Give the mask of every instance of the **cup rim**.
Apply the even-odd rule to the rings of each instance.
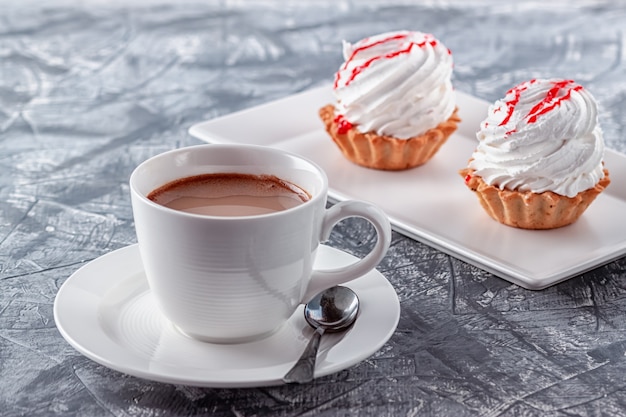
[[[172,149],[152,156],[142,162],[134,168],[129,178],[129,184],[131,193],[140,199],[141,201],[155,209],[169,213],[191,218],[227,221],[275,217],[302,210],[320,199],[326,199],[328,187],[328,178],[325,172],[318,164],[307,158],[294,152],[269,147],[261,145],[241,144],[201,144]],[[192,213],[174,209],[161,205],[147,198],[148,197],[138,190],[135,182],[140,170],[156,159],[171,157],[173,155],[199,148],[206,149],[229,149],[233,148],[264,152],[283,155],[303,161],[313,167],[321,179],[322,185],[321,191],[316,195],[312,195],[310,199],[296,206],[275,212],[259,214],[238,216],[223,216]],[[302,187],[308,194],[312,193],[307,189]],[[274,175],[270,171],[267,175]]]

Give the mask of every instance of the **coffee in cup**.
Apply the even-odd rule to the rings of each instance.
[[[212,173],[178,179],[162,186],[148,194],[147,198],[166,207],[191,213],[218,216],[243,216],[265,214],[288,209],[310,200],[310,195],[297,185],[272,175],[255,175],[236,173]]]

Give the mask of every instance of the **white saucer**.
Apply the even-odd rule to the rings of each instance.
[[[193,340],[182,335],[162,316],[156,307],[145,277],[137,245],[131,245],[105,255],[87,264],[70,276],[58,291],[54,306],[54,317],[60,333],[74,348],[89,358],[107,367],[138,377],[169,383],[221,388],[279,385],[283,376],[297,359],[304,348],[312,331],[303,318],[302,305],[281,329],[273,335],[260,341],[231,345],[210,344]],[[367,358],[383,346],[393,333],[398,323],[400,311],[399,301],[393,288],[383,275],[375,270],[346,284],[358,294],[362,308],[358,319],[350,330],[342,334],[328,334],[323,337],[318,358],[315,376],[320,377],[345,369]],[[315,266],[326,269],[352,263],[356,258],[339,250],[321,245]]]

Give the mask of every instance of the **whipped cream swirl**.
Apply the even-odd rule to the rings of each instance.
[[[504,189],[541,193],[547,191],[570,197],[595,186],[604,177],[602,160],[604,152],[603,132],[598,125],[597,103],[591,94],[580,85],[571,80],[552,79],[548,80],[533,79],[515,86],[506,93],[505,97],[491,105],[477,135],[479,143],[469,165],[486,183]]]
[[[352,44],[344,41],[343,48],[344,61],[335,77],[334,92],[337,99],[336,110],[337,116],[353,125],[363,133],[370,132],[402,139],[418,136],[446,120],[453,114],[455,107],[455,97],[451,82],[452,66],[452,57],[450,51],[439,41],[429,34],[407,31],[385,33],[364,39]]]

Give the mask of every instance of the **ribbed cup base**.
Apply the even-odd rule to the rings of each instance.
[[[172,323],[171,323],[175,330],[184,336],[195,340],[208,343],[221,344],[232,344],[247,343],[264,339],[271,336],[281,329],[282,325],[279,326],[273,330],[266,332],[249,336],[232,338],[230,337],[225,338],[217,337],[209,337],[202,335],[190,333],[186,332],[179,327]]]

